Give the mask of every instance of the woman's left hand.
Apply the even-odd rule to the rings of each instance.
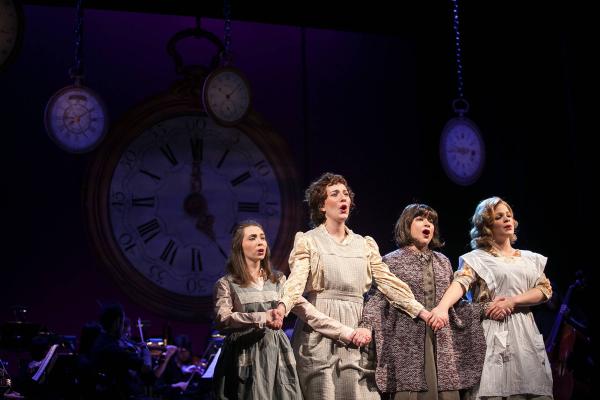
[[[512,313],[514,310],[515,304],[511,297],[501,297],[494,300],[490,305],[486,311],[486,315],[490,318],[496,320],[502,320]]]
[[[351,340],[353,344],[359,347],[365,346],[366,345],[370,343],[371,339],[371,331],[365,328],[356,328],[350,337]]]

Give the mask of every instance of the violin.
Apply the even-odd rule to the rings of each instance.
[[[182,365],[181,368],[181,372],[184,374],[189,374],[200,373],[203,371],[202,370],[201,366],[193,364],[188,364],[190,365]]]

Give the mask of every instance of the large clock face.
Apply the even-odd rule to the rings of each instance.
[[[476,125],[469,119],[462,117],[450,119],[444,128],[440,141],[440,158],[444,169],[449,178],[456,183],[462,185],[469,185],[475,182],[480,175],[483,168],[485,157],[485,148],[483,140]]]
[[[280,184],[268,156],[241,129],[222,127],[203,115],[183,115],[165,119],[147,128],[124,149],[114,170],[109,189],[110,202],[109,211],[112,232],[121,251],[133,268],[155,284],[173,293],[188,296],[211,296],[215,280],[224,274],[224,267],[231,245],[231,232],[237,223],[246,219],[254,219],[262,224],[269,242],[275,243],[280,228],[282,212],[282,197]]]
[[[173,83],[170,90],[148,99],[132,109],[113,125],[106,139],[94,154],[87,174],[85,205],[91,243],[98,260],[123,291],[139,304],[165,317],[194,321],[210,319],[213,307],[212,294],[215,281],[226,273],[225,266],[231,245],[231,232],[235,225],[243,220],[252,219],[263,225],[270,246],[273,266],[285,270],[295,234],[300,224],[300,210],[295,168],[288,148],[282,140],[258,115],[251,113],[235,127],[220,126],[200,108],[196,89],[203,78],[199,75]]]

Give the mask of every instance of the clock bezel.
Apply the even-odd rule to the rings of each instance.
[[[17,33],[14,44],[8,56],[0,64],[0,72],[1,72],[10,65],[14,63],[22,47],[23,40],[25,28],[25,18],[23,8],[21,2],[18,0],[11,0],[15,10],[17,21]]]
[[[102,98],[93,90],[81,84],[73,84],[62,88],[52,95],[46,106],[44,113],[44,122],[46,131],[51,140],[60,148],[68,153],[79,154],[87,153],[97,148],[107,135],[108,129],[110,123],[106,106]],[[91,144],[81,149],[74,149],[68,146],[62,141],[57,133],[52,127],[50,120],[54,114],[54,108],[57,104],[57,100],[67,92],[72,90],[80,90],[86,92],[89,97],[93,97],[100,107],[100,109],[104,119],[104,123],[102,131],[95,141]]]
[[[107,268],[121,289],[132,297],[137,303],[150,307],[159,314],[166,317],[193,321],[210,320],[213,307],[211,296],[189,296],[176,293],[154,283],[131,264],[120,248],[111,228],[109,205],[112,175],[125,149],[142,133],[147,129],[163,120],[189,115],[208,116],[198,103],[197,97],[182,97],[170,93],[154,97],[134,108],[115,125],[91,162],[84,192],[84,206],[87,211],[88,231],[93,248],[101,264]],[[297,200],[297,181],[295,169],[290,160],[285,154],[290,154],[285,143],[256,117],[249,115],[245,122],[236,126],[254,142],[263,152],[272,166],[281,190],[281,219],[276,242],[271,244],[272,263],[276,266],[284,269],[287,264],[287,256],[293,244],[294,235],[300,224],[300,207]]]
[[[203,107],[211,118],[215,120],[218,124],[229,127],[237,125],[247,117],[250,111],[252,104],[252,93],[249,81],[243,73],[239,69],[229,66],[225,67],[220,67],[210,72],[210,73],[205,80],[202,89],[202,97]],[[238,76],[243,82],[248,93],[248,105],[245,111],[238,119],[230,121],[220,118],[210,105],[209,98],[208,89],[212,82],[221,74],[226,72],[230,72]]]
[[[446,123],[442,131],[439,148],[441,164],[447,176],[455,183],[462,186],[468,186],[476,182],[482,174],[485,163],[485,143],[478,127],[473,121],[463,116],[459,116],[451,119]],[[447,142],[448,137],[454,128],[460,125],[465,126],[474,134],[478,141],[478,149],[480,156],[476,171],[467,177],[457,174],[451,165],[450,165],[448,153]]]

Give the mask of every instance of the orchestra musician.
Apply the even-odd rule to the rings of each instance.
[[[154,373],[157,378],[154,393],[161,395],[161,398],[169,400],[196,399],[201,398],[198,381],[201,375],[200,366],[196,364],[192,355],[192,344],[187,335],[178,335],[174,341],[174,345],[167,345],[164,359],[160,365],[156,368]]]
[[[104,307],[100,317],[100,322],[102,330],[91,349],[90,356],[91,364],[98,379],[96,383],[97,393],[95,397],[105,399],[120,399],[124,398],[143,399],[145,395],[145,391],[140,379],[146,380],[152,374],[150,351],[145,346],[131,346],[131,342],[124,335],[125,329],[125,316],[121,305],[110,305]]]

